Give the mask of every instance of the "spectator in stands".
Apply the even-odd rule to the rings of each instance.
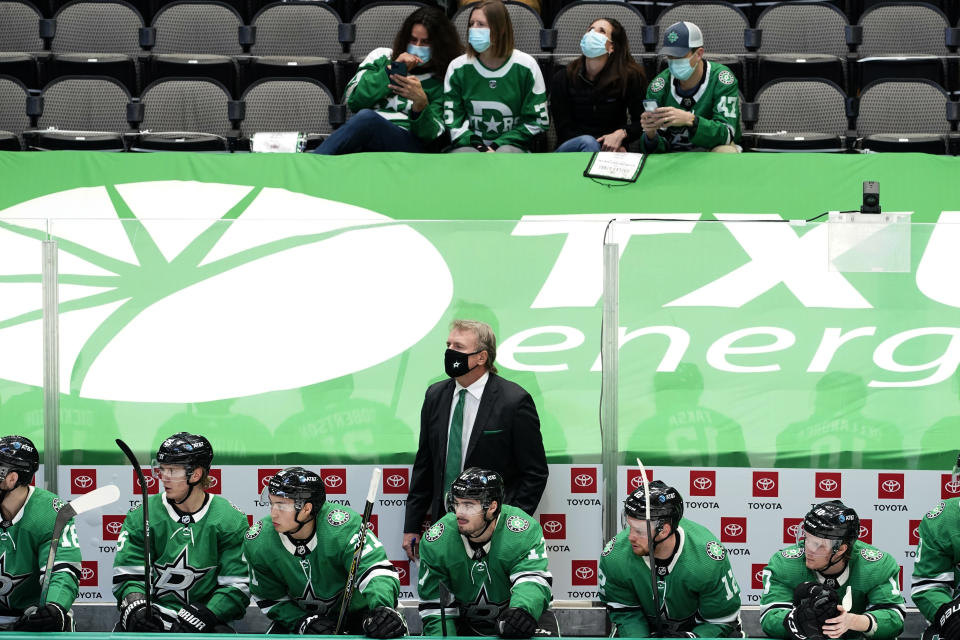
[[[657,102],[656,110],[644,112],[641,122],[644,133],[644,152],[694,151],[740,152],[740,102],[737,78],[726,66],[704,60],[705,51],[702,32],[695,24],[688,22],[677,22],[666,29],[662,48],[659,53],[667,57],[669,68],[656,76],[647,88],[647,99]]]
[[[387,48],[374,49],[362,62],[358,72],[349,82],[345,92],[348,107],[356,114],[322,143],[314,152],[326,155],[336,155],[366,151],[391,151],[424,152],[445,132],[442,115],[442,79],[451,60],[460,55],[463,49],[455,29],[442,10],[432,7],[423,7],[413,12],[405,21],[394,39],[392,50]],[[405,64],[407,73],[389,73],[388,64]]]
[[[557,152],[578,151],[625,151],[627,145],[643,135],[641,124],[645,77],[642,69],[632,58],[624,29],[616,19],[600,18],[593,22],[582,38],[580,44],[583,55],[557,71],[552,80],[551,109],[559,140],[564,141],[557,148]],[[632,124],[627,125],[627,111]]]
[[[449,128],[454,152],[529,152],[534,136],[545,131],[549,124],[545,85],[538,63],[529,55],[514,49],[514,35],[509,13],[501,0],[484,0],[470,13],[467,52],[450,63],[444,82],[444,121]]]

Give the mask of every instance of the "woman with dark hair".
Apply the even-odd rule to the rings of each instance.
[[[583,55],[555,73],[551,88],[551,107],[560,145],[555,151],[625,151],[628,144],[644,135],[641,120],[645,90],[645,76],[643,70],[632,58],[624,29],[616,19],[601,18],[594,21],[580,40]],[[631,117],[627,125],[627,111]]]
[[[356,114],[326,139],[314,152],[326,155],[337,155],[365,151],[392,151],[423,152],[445,132],[442,114],[442,79],[451,60],[458,56],[463,49],[455,29],[442,10],[432,7],[424,7],[413,12],[405,21],[396,35],[392,49],[380,48],[373,50],[362,62],[358,71],[348,83],[345,92],[348,107]]]
[[[528,54],[515,50],[512,24],[505,5],[499,0],[484,0],[470,13],[467,52],[450,63],[444,82],[444,120],[449,128],[454,152],[527,152],[534,137],[549,126],[545,84],[537,62]]]

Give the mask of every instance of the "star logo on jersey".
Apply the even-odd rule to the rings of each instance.
[[[435,541],[441,537],[443,533],[444,527],[443,523],[438,522],[429,528],[425,535],[426,540],[431,542]]]
[[[172,594],[185,605],[189,603],[189,591],[208,573],[215,567],[197,568],[190,565],[188,555],[188,548],[184,547],[172,563],[155,566],[159,576],[154,582],[155,598],[158,600],[167,594]]]
[[[262,521],[258,521],[250,527],[245,535],[246,538],[250,540],[257,538],[261,531],[263,525]]]
[[[344,510],[338,509],[334,509],[329,512],[327,519],[328,523],[333,526],[340,526],[346,523],[350,518],[350,514]]]
[[[505,600],[501,602],[494,602],[488,597],[485,586],[482,586],[476,598],[465,607],[466,616],[469,621],[482,621],[490,623],[494,623],[508,604],[510,600]]]
[[[10,610],[9,597],[13,590],[30,577],[30,573],[18,575],[7,573],[6,568],[6,559],[5,554],[0,555],[0,605]]]
[[[875,562],[880,560],[884,556],[883,552],[877,549],[863,548],[860,553],[864,560],[871,562]]]
[[[313,590],[312,583],[308,581],[301,597],[296,599],[300,607],[305,611],[312,614],[316,613],[324,615],[330,610],[338,598],[339,594],[335,594],[333,598],[327,599],[318,598]]]
[[[709,541],[706,546],[706,552],[709,557],[717,561],[722,561],[726,554],[724,547],[719,543],[715,541]]]
[[[933,508],[925,514],[925,518],[932,519],[938,517],[944,511],[945,507],[945,502],[940,502],[937,506]]]
[[[605,556],[609,555],[612,551],[615,545],[616,539],[612,538],[605,544],[601,553],[601,556]]]
[[[530,525],[530,522],[518,516],[510,516],[507,520],[506,525],[509,530],[519,533],[528,529]]]
[[[400,103],[400,97],[396,95],[392,95],[386,102],[386,108],[393,111],[397,112],[401,111],[399,103]]]
[[[718,80],[723,84],[727,85],[731,85],[735,82],[735,77],[732,72],[726,70],[722,70],[718,75]]]
[[[804,556],[804,547],[793,547],[785,549],[780,552],[781,556],[788,559],[795,559],[800,558]]]
[[[665,81],[663,77],[656,77],[650,86],[650,90],[655,93],[657,93],[663,90],[665,86]]]
[[[492,132],[499,133],[499,129],[502,123],[496,121],[491,114],[489,120],[483,122],[486,127],[486,132],[488,133]]]
[[[667,35],[667,39],[671,44],[676,42],[679,38],[679,36],[677,32],[676,31],[672,31]]]

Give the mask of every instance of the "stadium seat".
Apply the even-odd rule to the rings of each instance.
[[[5,151],[18,150],[22,148],[22,132],[30,128],[30,121],[26,111],[27,87],[16,78],[0,76],[0,149]]]
[[[747,53],[744,43],[744,30],[750,26],[746,16],[740,9],[729,3],[716,0],[705,0],[694,2],[678,2],[659,14],[657,24],[662,34],[669,25],[679,21],[687,21],[695,23],[703,33],[707,53],[743,55]]]
[[[844,63],[847,53],[845,30],[848,24],[847,16],[834,5],[793,2],[782,2],[765,8],[757,20],[757,27],[761,37],[757,75],[757,86],[763,86],[772,80],[791,77],[817,77],[829,80],[842,87],[846,87],[846,67]]]
[[[510,0],[506,0],[505,2],[513,27],[515,44],[515,48],[526,53],[539,56],[544,51],[541,47],[541,32],[543,28],[543,23],[540,16],[528,5]],[[470,15],[477,3],[472,3],[459,8],[453,20],[462,42],[466,43],[469,20]]]
[[[114,77],[126,86],[132,95],[137,93],[137,57],[140,51],[139,32],[144,25],[143,19],[135,8],[125,0],[79,0],[61,7],[55,16],[56,32],[51,41],[51,50],[54,55],[43,66],[46,81],[67,75],[93,75]]]
[[[339,95],[335,74],[335,59],[341,56],[341,46],[339,40],[340,18],[329,5],[315,2],[276,2],[261,9],[254,18],[253,25],[256,29],[256,40],[250,51],[252,55],[241,68],[243,78],[243,87],[247,87],[255,81],[267,77],[298,77],[311,78],[319,81],[329,88],[332,93]]]
[[[791,78],[769,82],[758,91],[753,106],[745,104],[743,110],[750,134],[744,134],[751,139],[753,149],[757,151],[822,151],[841,152],[845,150],[845,139],[848,129],[846,95],[843,89],[835,83],[817,78],[796,79]]]
[[[212,151],[227,151],[230,147],[229,140],[236,136],[236,130],[231,121],[230,97],[225,87],[215,81],[190,78],[171,78],[153,82],[143,90],[140,102],[144,111],[139,126],[142,132],[149,131],[138,136],[131,146],[131,150],[144,151],[173,150]]]
[[[378,2],[364,6],[354,17],[352,21],[356,30],[355,38],[350,48],[351,58],[355,61],[362,61],[373,49],[391,45],[397,32],[405,19],[415,10],[426,5],[416,2]]]
[[[307,148],[314,148],[333,130],[330,115],[330,108],[334,103],[334,97],[326,86],[313,80],[285,78],[260,80],[251,85],[242,95],[245,111],[241,134],[248,140],[256,132],[300,132],[308,135]]]
[[[0,51],[0,75],[9,76],[15,78],[22,83],[29,89],[40,89],[42,85],[39,78],[38,64],[34,55],[30,53],[20,52],[4,52]]]
[[[121,151],[125,149],[123,136],[130,128],[126,118],[130,94],[125,86],[114,78],[89,76],[65,76],[54,80],[44,87],[42,94],[42,110],[37,121],[37,130],[25,135],[28,148],[43,150],[75,149]],[[52,128],[59,131],[43,131]]]
[[[223,85],[232,96],[236,95],[238,83],[238,66],[236,60],[228,56],[209,54],[153,54],[144,61],[142,69],[142,81],[144,86],[161,79],[173,77],[191,77],[211,79]]]
[[[249,19],[252,14],[250,4],[250,0],[218,0],[231,8],[240,16],[241,20],[244,24],[248,24]],[[150,0],[154,5],[154,17],[171,4],[179,3],[182,0]],[[196,1],[205,2],[209,0],[189,0],[196,2]]]
[[[862,29],[862,40],[857,49],[859,56],[858,64],[857,85],[860,90],[875,80],[886,78],[926,78],[944,86],[944,58],[947,54],[944,33],[949,25],[945,14],[934,6],[918,2],[890,2],[871,6],[861,16],[858,24]]]
[[[859,99],[856,128],[859,137],[858,146],[863,149],[878,151],[913,151],[931,153],[946,153],[945,141],[952,125],[947,119],[947,94],[940,85],[925,79],[885,80],[876,81],[865,87]]]
[[[626,31],[632,54],[636,56],[644,52],[643,32],[646,22],[643,16],[636,8],[626,3],[597,0],[582,0],[568,5],[560,9],[553,22],[553,27],[557,32],[557,45],[555,51],[556,56],[566,56],[581,55],[580,40],[593,21],[602,17],[613,18],[620,22]]]
[[[39,52],[45,48],[39,34],[39,24],[41,15],[37,8],[27,2],[19,0],[0,0],[0,52]]]
[[[150,50],[156,54],[204,54],[230,56],[243,53],[239,38],[239,27],[243,24],[240,14],[232,7],[222,2],[212,0],[204,2],[196,2],[188,0],[178,0],[164,6],[157,12],[151,27],[155,35],[155,43]]]

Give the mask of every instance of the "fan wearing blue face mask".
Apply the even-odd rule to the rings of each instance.
[[[413,12],[405,21],[396,35],[392,48],[375,48],[362,62],[358,71],[348,83],[345,92],[348,107],[356,114],[324,141],[314,152],[326,155],[336,155],[368,151],[389,151],[422,152],[441,148],[446,128],[443,122],[442,101],[442,80],[449,64],[463,49],[454,26],[440,9],[425,6]]]
[[[588,152],[605,151],[620,152],[643,135],[641,124],[645,83],[645,77],[642,69],[631,56],[628,40],[621,24],[613,18],[600,18],[591,23],[580,44],[583,55],[555,73],[551,86],[551,111],[560,144],[555,151],[562,152],[575,151]],[[628,112],[631,124],[627,124]]]
[[[703,34],[697,25],[689,22],[679,22],[667,27],[659,54],[667,58],[668,67],[653,79],[647,89],[647,99],[657,102],[657,109],[642,113],[641,124],[644,132],[642,149],[646,152],[694,151],[737,152],[741,150],[738,144],[741,136],[739,91],[737,78],[727,66],[706,60]]]

